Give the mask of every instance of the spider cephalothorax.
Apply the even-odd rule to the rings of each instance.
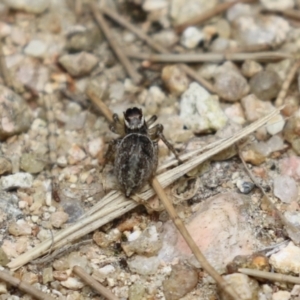
[[[159,139],[162,139],[172,152],[177,156],[176,152],[170,143],[166,139],[163,134],[163,127],[160,123],[150,128],[148,127],[156,121],[157,117],[153,116],[147,121],[145,121],[142,110],[136,107],[127,109],[124,113],[124,121],[121,122],[117,114],[112,115],[114,121],[110,128],[113,132],[118,134],[121,136],[111,142],[105,159],[108,160],[115,154],[114,165],[114,173],[121,188],[127,197],[138,191],[148,182],[154,177],[158,161],[158,143]]]

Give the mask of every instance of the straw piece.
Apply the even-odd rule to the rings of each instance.
[[[20,290],[27,294],[28,294],[38,299],[45,300],[54,300],[54,298],[47,294],[37,289],[31,285],[25,282],[18,279],[19,278],[14,277],[7,272],[5,271],[0,271],[0,280],[6,282]]]
[[[90,4],[89,2],[90,9],[97,23],[103,32],[108,42],[115,54],[118,58],[128,74],[131,78],[135,84],[139,84],[142,78],[140,74],[138,74],[127,57],[126,56],[121,48],[118,44],[111,31],[102,14],[98,8],[97,5],[91,2]]]

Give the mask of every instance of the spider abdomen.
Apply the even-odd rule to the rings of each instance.
[[[128,198],[132,193],[136,192],[140,189],[153,177],[157,167],[158,148],[157,143],[153,141],[145,134],[132,133],[125,136],[117,146],[114,171],[121,188]]]

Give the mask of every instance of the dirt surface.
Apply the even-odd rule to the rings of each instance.
[[[0,3],[1,70],[0,85],[1,125],[0,190],[0,272],[10,270],[12,275],[56,299],[103,299],[100,295],[71,270],[77,264],[120,299],[218,299],[224,295],[190,255],[188,248],[172,225],[169,217],[155,195],[145,205],[139,205],[147,191],[147,187],[132,201],[123,197],[124,207],[112,197],[121,198],[111,162],[105,164],[105,153],[111,140],[118,136],[109,130],[108,120],[113,111],[122,119],[125,109],[136,106],[141,108],[147,120],[156,114],[166,137],[181,155],[227,137],[269,113],[275,108],[285,104],[281,114],[246,139],[190,171],[165,189],[198,246],[213,266],[222,274],[227,274],[226,264],[237,255],[244,255],[233,262],[234,273],[240,266],[270,271],[269,258],[292,241],[296,247],[289,246],[288,251],[298,251],[300,242],[299,169],[299,88],[297,80],[299,62],[294,58],[300,46],[299,15],[299,1],[277,1],[278,7],[270,7],[270,0],[230,5],[226,2],[193,0],[129,1],[108,1],[104,4],[96,1],[75,0],[11,1]],[[299,287],[293,284],[252,281],[245,279],[229,279],[243,284],[238,292],[247,299],[300,299]],[[100,227],[71,238],[72,232],[63,239],[68,242],[66,246],[57,246],[52,239],[67,228],[72,228],[104,200],[116,206],[116,211],[103,204],[107,210]],[[0,282],[0,299],[32,299],[28,295],[7,283]],[[292,254],[289,262],[276,261],[275,272],[297,275],[298,262]],[[18,257],[34,251],[44,241],[49,241],[49,247],[16,268],[9,268]],[[159,167],[175,157],[163,142],[159,140]],[[258,267],[255,261],[259,250],[265,262]],[[96,103],[98,98],[110,109],[107,113]]]

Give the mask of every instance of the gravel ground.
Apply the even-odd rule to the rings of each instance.
[[[0,85],[0,152],[0,241],[0,272],[8,271],[16,278],[56,299],[103,299],[100,295],[76,275],[73,267],[78,266],[113,293],[110,299],[219,299],[229,299],[200,266],[170,220],[156,196],[140,205],[121,196],[111,163],[105,164],[105,155],[109,142],[118,135],[110,131],[106,112],[95,103],[99,100],[120,117],[129,107],[141,107],[147,120],[156,114],[167,139],[181,155],[234,135],[242,128],[284,105],[280,113],[251,135],[185,174],[165,189],[196,243],[213,267],[236,288],[240,298],[266,300],[300,299],[300,282],[261,280],[237,272],[237,268],[248,268],[298,277],[300,270],[300,225],[299,182],[300,178],[299,89],[298,61],[296,55],[300,47],[299,12],[300,0],[264,0],[235,3],[212,0],[133,0],[127,1],[43,0],[35,1],[5,0],[0,3],[1,70]],[[99,220],[99,225],[81,234],[79,221],[103,202],[104,214]],[[32,299],[28,294],[8,283],[0,281],[0,299]],[[159,140],[159,167],[175,157],[163,142]],[[47,249],[14,268],[14,262],[25,255],[33,253],[43,241],[49,242]],[[72,237],[73,231],[65,236],[66,246],[56,246],[53,240],[57,235],[77,225],[78,237]],[[108,210],[110,200],[117,208],[113,217]],[[142,199],[146,193],[143,189],[139,196],[133,197],[135,201]]]

